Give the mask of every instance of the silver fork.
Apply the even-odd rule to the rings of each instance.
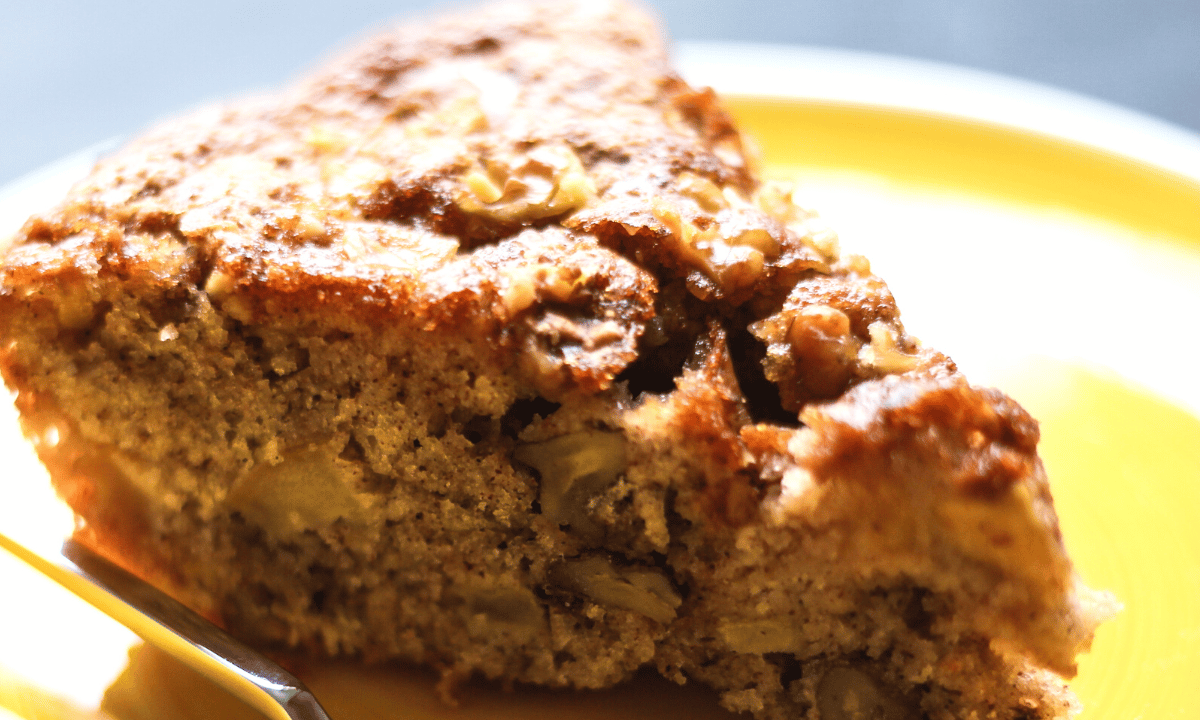
[[[96,605],[90,589],[98,589],[109,597],[102,609],[143,637],[147,637],[148,621],[182,641],[182,645],[164,648],[272,718],[279,720],[330,720],[328,715],[302,681],[260,653],[250,648],[148,583],[110,562],[79,543],[68,539],[62,544],[58,558],[39,557],[84,580],[89,591],[85,594],[76,583],[59,583]],[[118,613],[107,607],[110,603],[126,611]],[[196,653],[206,658],[208,662],[197,662]]]

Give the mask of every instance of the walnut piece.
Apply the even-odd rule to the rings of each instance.
[[[581,594],[601,605],[625,609],[645,616],[661,623],[668,623],[676,617],[676,610],[682,601],[668,578],[657,567],[617,567],[603,557],[593,556],[566,561],[552,572],[552,579],[568,590]]]
[[[583,207],[595,198],[597,189],[575,152],[566,144],[552,144],[535,148],[523,157],[508,159],[497,157],[485,159],[461,178],[464,189],[459,192],[455,202],[464,211],[504,222],[523,222],[561,215]]]
[[[540,476],[539,502],[542,514],[555,523],[571,526],[572,530],[585,536],[599,535],[600,530],[588,514],[589,501],[615,482],[626,470],[626,440],[623,433],[597,430],[589,430],[569,434],[543,442],[525,444],[516,448],[513,458],[536,469]]]

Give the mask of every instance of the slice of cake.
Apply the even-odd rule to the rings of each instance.
[[[620,682],[642,666],[718,688],[726,707],[766,719],[1047,718],[1069,715],[1074,701],[1063,683],[1114,601],[1080,586],[1064,549],[1036,446],[1038,425],[1001,392],[970,387],[947,358],[906,335],[888,287],[781,187],[759,181],[739,134],[710,91],[692,89],[673,74],[652,21],[622,3],[501,5],[383,34],[289,91],[169,123],[104,161],[53,211],[27,221],[0,268],[0,367],[56,487],[81,517],[80,536],[260,647],[430,663],[452,684],[473,674],[513,682],[593,688]]]

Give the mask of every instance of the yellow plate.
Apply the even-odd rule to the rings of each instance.
[[[1099,632],[1093,652],[1084,658],[1074,688],[1085,704],[1084,720],[1200,718],[1200,694],[1190,688],[1200,669],[1200,372],[1196,372],[1200,330],[1200,139],[1095,102],[960,71],[837,53],[692,46],[683,55],[690,76],[727,90],[773,94],[732,99],[733,112],[762,147],[767,175],[797,182],[801,201],[818,209],[840,232],[844,248],[865,253],[893,288],[910,328],[930,344],[950,353],[975,382],[1000,385],[1042,420],[1043,445],[1068,546],[1088,583],[1116,591],[1126,610]],[[0,719],[8,710],[28,718],[93,717],[100,693],[111,684],[105,710],[122,718],[243,716],[245,707],[152,648],[138,648],[127,663],[125,653],[136,641],[0,552],[0,587],[20,589],[0,596]],[[457,710],[440,705],[430,679],[418,671],[327,665],[300,669],[335,717],[494,718],[720,716],[709,696],[646,680],[614,693],[578,694],[470,689]],[[76,163],[2,194],[8,207],[42,203]]]

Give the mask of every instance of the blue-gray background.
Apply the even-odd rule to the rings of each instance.
[[[80,148],[113,136],[129,134],[162,117],[209,100],[272,86],[293,77],[327,54],[384,21],[461,3],[433,0],[292,0],[196,0],[0,0],[0,184]],[[676,39],[748,41],[818,45],[896,54],[969,66],[1033,80],[1102,98],[1200,131],[1200,0],[759,0],[727,1],[649,0]]]

